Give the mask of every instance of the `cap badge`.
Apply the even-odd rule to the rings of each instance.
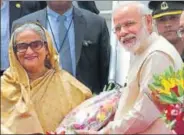
[[[161,10],[165,10],[169,8],[167,3],[166,2],[162,2],[161,5]]]
[[[15,7],[16,5],[16,8],[21,8],[21,4],[20,3],[16,3]]]

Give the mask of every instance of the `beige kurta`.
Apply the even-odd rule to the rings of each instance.
[[[162,37],[153,32],[149,38],[149,45],[140,55],[136,55],[133,60],[128,75],[128,84],[126,88],[122,89],[122,97],[121,97],[118,109],[116,113],[114,121],[110,122],[104,129],[108,129],[110,132],[110,134],[134,134],[143,132],[148,129],[149,126],[158,119],[161,114],[155,105],[148,96],[150,94],[150,90],[148,88],[148,84],[152,82],[152,78],[153,74],[157,74],[161,73],[170,66],[174,67],[176,70],[182,67],[182,61],[180,56],[174,47],[167,41]],[[166,129],[164,122],[163,124],[162,122],[163,130],[161,126],[160,129],[156,128],[161,132],[156,133],[166,133]]]

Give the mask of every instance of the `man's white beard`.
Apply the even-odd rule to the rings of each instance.
[[[125,50],[130,52],[131,53],[136,53],[146,42],[150,34],[149,33],[146,28],[146,25],[144,21],[142,23],[142,28],[141,26],[140,32],[137,33],[137,35],[133,34],[129,34],[125,37],[121,38],[121,40],[119,41],[122,46],[123,44],[123,46]],[[128,43],[126,45],[123,43],[124,39],[128,39],[126,38],[135,38],[136,40],[134,42]]]

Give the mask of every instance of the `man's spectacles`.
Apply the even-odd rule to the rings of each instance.
[[[129,28],[133,26],[138,22],[134,21],[127,21],[127,22],[123,24],[119,24],[112,29],[113,32],[115,33],[119,33],[120,32],[122,27],[126,28],[125,29]]]
[[[116,25],[112,30],[114,33],[119,33],[121,31],[122,27],[125,27],[123,28],[128,29],[136,25],[138,22],[133,20],[130,20],[126,22],[125,23]],[[141,17],[142,22],[143,22],[146,16],[147,15],[145,15]]]
[[[180,37],[184,37],[184,27],[183,27],[179,28],[179,30],[177,32],[178,36]]]
[[[35,41],[34,41],[30,43],[21,43],[14,45],[14,50],[15,52],[24,53],[27,51],[28,47],[30,47],[33,51],[37,51],[41,49],[46,42],[39,40]]]

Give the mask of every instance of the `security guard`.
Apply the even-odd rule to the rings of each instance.
[[[178,35],[182,38],[183,42],[183,47],[184,45],[184,9],[183,11],[180,18],[180,28],[178,30]],[[184,63],[184,52],[183,50],[182,57]]]
[[[177,32],[179,28],[180,15],[184,9],[184,1],[150,1],[148,5],[151,10],[152,8],[152,14],[157,30],[159,34],[166,38],[169,42],[173,44],[180,54],[182,57],[182,53],[184,52],[184,47],[183,42],[179,36],[178,36]]]

